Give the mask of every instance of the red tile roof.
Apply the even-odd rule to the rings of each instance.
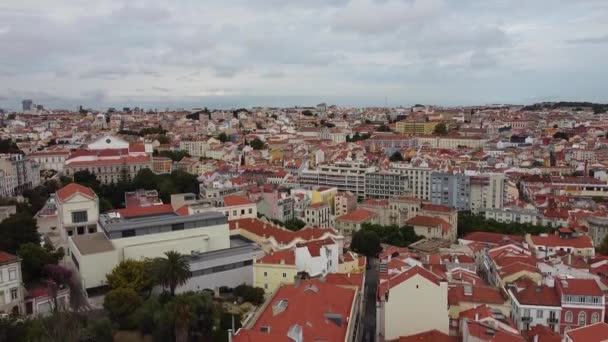
[[[481,323],[472,321],[467,321],[467,327],[469,335],[477,339],[477,341],[500,342],[524,342],[525,340],[519,335],[511,333],[501,329],[494,329],[491,327]],[[492,331],[492,333],[488,332]]]
[[[0,264],[11,263],[17,260],[18,260],[17,256],[11,254],[3,251],[0,251]]]
[[[595,279],[556,279],[556,283],[563,294],[570,295],[600,296],[602,296],[603,292],[599,286]]]
[[[70,198],[74,195],[78,193],[82,195],[91,199],[96,198],[96,194],[92,189],[76,183],[70,183],[62,188],[57,190],[56,195],[60,202],[64,202]]]
[[[608,340],[608,324],[601,322],[593,324],[579,328],[568,331],[566,334],[573,342],[603,342]]]
[[[529,341],[544,342],[562,342],[562,338],[561,335],[555,332],[546,326],[540,325],[536,325],[532,327],[528,331],[524,332],[525,335]]]
[[[460,320],[465,319],[465,318],[471,320],[482,320],[486,318],[492,318],[493,316],[488,305],[479,305],[479,306],[466,310],[460,312],[459,317]]]
[[[418,215],[410,219],[405,222],[406,225],[417,226],[437,228],[441,228],[443,233],[447,233],[451,229],[451,225],[446,221],[440,218],[422,215]]]
[[[336,220],[344,221],[357,222],[362,222],[370,219],[378,215],[374,212],[366,209],[356,209],[346,214],[339,216]]]
[[[383,207],[388,206],[389,202],[388,200],[371,199],[367,199],[358,205],[373,206]]]
[[[419,275],[426,279],[432,283],[438,286],[442,279],[441,277],[424,268],[420,266],[414,266],[406,271],[395,276],[391,277],[389,281],[379,284],[378,289],[378,293],[382,295],[388,290],[395,287],[408,280],[414,276]]]
[[[446,206],[442,205],[430,204],[423,204],[422,209],[423,210],[439,212],[448,213],[454,212],[456,210]]]
[[[295,265],[295,250],[286,250],[284,251],[271,252],[270,254],[264,256],[257,260],[257,263],[266,264],[274,264],[278,265],[280,264],[291,265]]]
[[[547,236],[531,236],[530,239],[534,245],[539,246],[557,247],[559,246],[575,248],[593,248],[593,243],[590,237],[586,235],[581,235],[577,237],[567,238],[562,238],[557,235],[549,235]]]
[[[513,242],[517,242],[519,243],[523,242],[524,238],[520,236],[505,234],[486,232],[471,232],[466,235],[461,239],[465,240],[474,241],[492,244],[499,245],[503,245],[508,244]]]
[[[437,330],[428,331],[412,335],[400,337],[398,340],[394,340],[394,342],[457,342],[459,337],[454,336],[450,336],[444,333]]]
[[[287,335],[290,328],[297,324],[301,328],[304,341],[341,341],[345,340],[348,327],[356,322],[349,322],[352,304],[355,297],[355,290],[316,280],[301,281],[300,286],[290,285],[281,286],[270,300],[269,304],[261,314],[251,329],[240,329],[233,339],[234,342],[254,341],[258,342],[275,341],[291,341]],[[272,310],[281,301],[286,301],[283,310]],[[328,313],[335,317],[340,317],[340,325],[333,319],[327,319]],[[269,327],[269,332],[262,332],[261,327]]]
[[[358,286],[360,289],[363,285],[364,275],[363,273],[350,273],[346,274],[336,273],[330,273],[326,275],[326,282],[332,284],[343,286]]]
[[[225,206],[229,207],[230,206],[235,206],[246,205],[255,204],[245,196],[233,195],[228,195],[223,198]]]
[[[502,296],[500,289],[490,286],[470,286],[472,290],[471,295],[465,295],[465,285],[459,285],[448,288],[448,305],[457,305],[461,302],[470,302],[484,304],[503,304],[508,300]]]
[[[523,290],[514,293],[515,297],[520,304],[527,305],[556,306],[561,306],[561,299],[555,287],[541,286],[532,286],[523,289]]]
[[[241,219],[229,221],[229,228],[233,230],[238,228],[246,230],[255,235],[268,238],[272,237],[279,243],[286,245],[299,238],[305,241],[318,240],[326,234],[330,234],[335,236],[339,236],[333,229],[305,228],[295,232],[275,226],[271,222],[266,222],[256,218],[248,218],[244,219]]]
[[[143,207],[132,207],[114,210],[118,213],[123,217],[128,218],[146,216],[166,214],[173,213],[173,208],[171,204],[162,204],[164,205],[159,205]]]

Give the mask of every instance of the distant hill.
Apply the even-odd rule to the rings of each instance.
[[[548,102],[538,103],[522,107],[521,111],[534,111],[546,109],[555,109],[572,108],[579,111],[585,108],[590,108],[597,114],[602,113],[606,113],[608,110],[608,104],[604,104],[588,102],[575,102],[562,101],[558,102]]]

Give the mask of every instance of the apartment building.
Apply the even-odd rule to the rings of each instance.
[[[299,180],[302,185],[336,187],[338,191],[349,191],[360,197],[366,196],[365,189],[365,177],[366,173],[376,172],[376,167],[362,163],[354,162],[350,163],[344,162],[327,165],[320,165],[314,170],[303,170]]]
[[[388,198],[398,196],[404,196],[409,194],[409,190],[408,177],[404,175],[387,172],[371,172],[365,174],[365,194],[366,198]]]
[[[21,193],[25,190],[33,188],[40,185],[40,165],[33,160],[27,159],[24,155],[15,153],[13,154],[0,154],[0,195],[8,197],[14,196]]]
[[[396,131],[402,134],[411,135],[427,135],[433,133],[434,129],[440,122],[424,121],[410,121],[404,120],[396,122]]]
[[[537,325],[545,326],[558,333],[560,332],[561,304],[560,296],[556,287],[533,285],[520,290],[515,287],[508,289],[508,293],[512,304],[511,316],[519,331],[526,331]]]
[[[340,216],[336,218],[335,228],[340,234],[345,235],[352,236],[353,233],[360,230],[363,224],[367,223],[374,224],[379,224],[379,219],[378,214],[372,211],[365,209],[357,209],[344,215]]]
[[[470,177],[470,210],[474,213],[482,212],[485,208],[498,209],[502,209],[504,205],[505,189],[505,174],[480,174]]]
[[[334,198],[334,215],[337,216],[345,215],[347,213],[357,208],[357,197],[353,193],[347,192],[339,192]]]
[[[406,175],[407,177],[412,196],[426,201],[430,200],[430,195],[431,175],[434,170],[427,164],[423,163],[417,166],[407,163],[391,163],[389,167],[389,172],[396,174]]]
[[[540,223],[540,218],[537,210],[533,209],[507,208],[497,209],[489,208],[485,208],[483,211],[484,218],[488,220],[491,219],[504,223],[527,223],[535,225]]]
[[[21,261],[17,256],[1,251],[0,252],[0,314],[18,314],[23,312],[23,305],[24,295],[22,286]]]
[[[66,149],[58,149],[56,150],[50,150],[38,151],[28,154],[27,158],[36,162],[40,165],[40,170],[54,170],[59,172],[63,171],[65,162],[70,155],[70,151]]]
[[[197,157],[205,157],[209,146],[207,140],[197,139],[191,140],[181,140],[179,146],[180,150],[187,152],[190,156]]]
[[[461,147],[475,148],[479,148],[483,147],[488,140],[483,138],[477,137],[448,136],[447,136],[417,136],[418,144],[421,145],[428,145],[435,148],[439,148],[454,149]]]
[[[223,203],[224,205],[220,208],[224,213],[228,220],[236,220],[246,218],[257,218],[257,207],[255,202],[251,201],[248,197],[244,196],[236,195],[228,195],[223,197]]]
[[[451,207],[461,211],[470,210],[470,177],[461,173],[431,172],[430,200],[434,204],[443,205]]]
[[[331,209],[329,205],[324,203],[316,203],[311,205],[305,210],[304,221],[307,225],[314,227],[325,228],[331,228]]]

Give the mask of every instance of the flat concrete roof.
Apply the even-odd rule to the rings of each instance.
[[[103,232],[91,233],[93,234],[78,235],[71,237],[74,244],[78,249],[81,255],[86,255],[106,252],[114,250],[113,245]]]
[[[191,215],[182,216],[172,213],[156,215],[127,218],[123,217],[115,218],[105,214],[99,215],[99,223],[106,231],[110,232],[149,227],[154,226],[168,225],[178,223],[193,222],[201,220],[221,220],[221,223],[227,223],[227,220],[224,214],[216,211],[209,211]]]

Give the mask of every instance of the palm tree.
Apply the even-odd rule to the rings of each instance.
[[[175,296],[175,289],[179,286],[185,284],[191,276],[189,260],[186,255],[183,255],[175,251],[169,251],[165,253],[166,258],[158,258],[155,262],[157,266],[157,275],[162,286],[166,288],[168,287],[172,296]]]

